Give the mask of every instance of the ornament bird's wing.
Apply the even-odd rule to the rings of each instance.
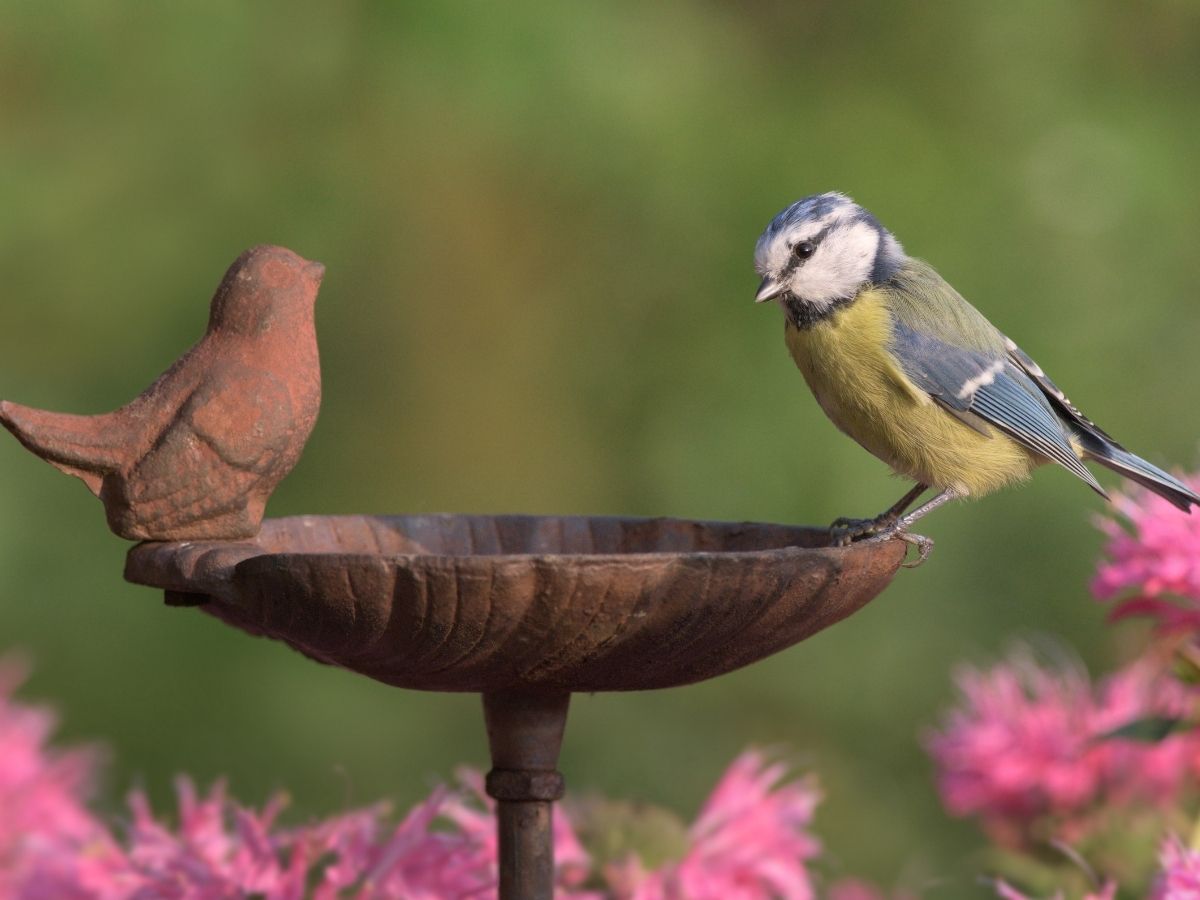
[[[241,510],[264,476],[289,449],[293,419],[292,404],[286,385],[269,372],[239,366],[222,368],[219,374],[206,379],[181,408],[177,419],[128,476],[128,501],[149,532],[161,525],[220,517]]]

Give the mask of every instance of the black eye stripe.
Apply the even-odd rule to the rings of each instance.
[[[827,227],[816,234],[789,247],[789,258],[782,274],[786,275],[791,273],[813,255],[821,243],[830,232],[831,228]],[[797,254],[796,248],[804,245],[811,247],[811,251],[804,255]]]

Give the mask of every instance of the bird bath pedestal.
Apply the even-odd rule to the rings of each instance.
[[[126,578],[165,590],[168,604],[194,605],[242,630],[282,641],[310,657],[401,688],[481,693],[493,766],[485,787],[497,802],[501,900],[550,900],[553,890],[552,804],[562,796],[563,780],[556,768],[571,693],[666,688],[716,677],[788,647],[860,609],[886,586],[901,564],[907,545],[899,540],[870,541],[833,549],[826,531],[777,525],[650,519],[458,516],[313,516],[261,520],[269,494],[298,460],[320,406],[320,377],[312,310],[324,268],[284,248],[263,246],[248,250],[230,267],[211,301],[209,326],[201,340],[136,399],[113,413],[89,417],[54,413],[0,400],[0,422],[36,455],[82,480],[102,500],[113,532],[143,542],[128,552]]]
[[[654,689],[688,684],[726,673],[788,647],[860,609],[887,585],[904,559],[906,545],[898,540],[830,547],[824,530],[763,524],[646,519],[450,516],[309,516],[265,520],[258,537],[246,541],[143,543],[129,551],[125,575],[131,582],[162,588],[170,605],[194,605],[244,631],[281,640],[307,656],[401,688],[481,693],[493,768],[487,777],[487,792],[497,801],[501,900],[550,900],[553,890],[552,804],[563,795],[563,778],[556,768],[571,693]]]

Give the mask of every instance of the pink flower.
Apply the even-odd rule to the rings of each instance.
[[[383,834],[379,812],[350,814],[313,828],[308,834],[308,852],[313,861],[329,854],[335,860],[324,871],[320,885],[313,893],[314,900],[332,900],[343,897],[437,900],[444,898],[487,897],[497,889],[497,863],[494,847],[479,841],[479,835],[437,826],[451,820],[448,810],[454,799],[453,791],[440,787],[425,801],[413,809],[398,826]]]
[[[1118,738],[1092,741],[1088,752],[1101,773],[1106,794],[1104,802],[1120,806],[1144,801],[1156,805],[1164,805],[1176,800],[1182,787],[1200,775],[1200,732],[1189,728],[1153,742]],[[1109,676],[1100,683],[1090,724],[1092,735],[1100,737],[1146,717],[1184,718],[1193,712],[1196,700],[1195,691],[1172,677],[1153,661],[1140,660]]]
[[[689,830],[690,846],[683,858],[647,873],[635,857],[608,872],[617,897],[634,900],[813,900],[815,894],[805,862],[819,854],[820,844],[807,830],[821,796],[811,780],[781,783],[787,771],[782,763],[768,763],[760,753],[749,751],[739,756],[722,777]]]
[[[938,767],[938,785],[946,808],[956,816],[978,816],[995,841],[1007,846],[1022,845],[1036,821],[1051,819],[1055,836],[1075,840],[1088,817],[1103,805],[1170,802],[1183,783],[1200,770],[1200,738],[1193,732],[1175,734],[1156,744],[1103,736],[1147,715],[1181,716],[1191,705],[1187,689],[1146,662],[1136,663],[1106,679],[1094,690],[1083,671],[1071,668],[1052,670],[1038,666],[1027,652],[1019,652],[988,672],[964,668],[956,678],[963,700],[947,716],[941,730],[928,737],[927,746]]]
[[[221,900],[257,895],[279,900],[358,898],[364,900],[445,900],[492,896],[498,880],[493,816],[481,802],[440,787],[393,828],[383,826],[383,806],[359,810],[294,829],[277,828],[275,821],[285,802],[277,797],[261,811],[246,810],[228,799],[220,783],[201,797],[186,778],[178,784],[179,826],[171,830],[154,817],[144,796],[136,792],[129,800],[133,819],[124,847],[109,839],[98,856],[85,845],[62,843],[55,853],[36,856],[17,898],[133,898],[137,900]],[[588,861],[566,822],[558,829],[574,869],[570,880],[576,884],[586,876]],[[575,900],[600,900],[597,894],[569,890],[565,884],[558,896]],[[476,772],[466,774],[472,787],[482,782]]]
[[[256,895],[278,900],[355,898],[359,900],[481,898],[495,894],[498,870],[493,807],[478,772],[460,773],[461,789],[439,788],[395,826],[387,826],[383,804],[294,828],[280,828],[276,821],[286,799],[279,795],[260,810],[246,809],[229,799],[221,782],[202,795],[186,777],[177,781],[178,824],[171,828],[156,818],[145,795],[136,791],[129,797],[130,822],[122,836],[110,831],[84,805],[94,777],[95,753],[84,750],[60,751],[46,747],[56,722],[50,712],[16,703],[11,694],[24,678],[24,666],[0,661],[0,896],[6,900],[222,900]],[[556,848],[561,870],[559,897],[575,900],[599,900],[599,895],[576,889],[588,876],[591,862],[563,813],[555,817]]]
[[[18,704],[11,696],[26,677],[26,667],[12,658],[0,660],[0,896],[11,896],[17,884],[27,876],[31,854],[45,852],[61,843],[88,845],[104,841],[104,830],[87,809],[84,803],[93,788],[96,752],[90,749],[52,750],[46,744],[57,723],[49,710]]]
[[[1129,590],[1136,593],[1116,607],[1112,616],[1148,615],[1157,618],[1162,629],[1200,629],[1200,517],[1184,513],[1160,497],[1142,488],[1135,488],[1129,492],[1115,495],[1113,502],[1118,513],[1129,522],[1129,530],[1124,529],[1116,519],[1104,518],[1098,523],[1109,539],[1104,551],[1109,559],[1100,565],[1090,586],[1097,599],[1109,600]],[[1200,475],[1184,479],[1192,487],[1200,487]],[[1172,595],[1185,601],[1180,605],[1163,598]]]
[[[108,834],[98,849],[83,843],[61,842],[50,851],[33,854],[29,874],[15,896],[32,900],[55,897],[134,898],[138,900],[214,900],[256,893],[284,900],[302,898],[306,873],[302,852],[295,854],[289,866],[282,857],[283,843],[269,832],[283,801],[275,800],[259,814],[239,808],[227,800],[222,785],[215,785],[206,796],[199,796],[190,782],[181,778],[177,786],[179,801],[179,824],[177,830],[168,829],[154,818],[144,795],[134,792],[129,801],[132,818],[127,841],[120,842]]]
[[[179,826],[173,832],[154,818],[145,795],[135,791],[128,802],[133,815],[126,854],[127,878],[135,882],[139,896],[200,898],[235,897],[248,893],[259,893],[285,900],[301,897],[306,872],[303,867],[285,864],[281,856],[285,843],[271,833],[276,816],[285,803],[282,797],[274,798],[260,813],[239,807],[227,799],[223,783],[217,783],[202,797],[189,779],[177,780]]]
[[[469,770],[460,774],[462,789],[439,788],[395,826],[386,825],[384,805],[354,811],[296,828],[281,828],[276,821],[286,799],[279,795],[260,810],[245,809],[229,798],[220,782],[202,795],[186,777],[177,781],[177,825],[168,826],[155,816],[145,795],[136,791],[129,797],[129,825],[118,835],[92,816],[84,802],[94,777],[94,754],[88,750],[59,751],[46,746],[55,724],[50,712],[19,704],[10,696],[24,678],[24,668],[10,661],[0,663],[0,896],[6,900],[218,900],[256,896],[280,900],[355,898],[359,900],[481,898],[495,894],[498,872],[493,804],[483,791],[483,777]],[[590,872],[590,861],[564,814],[555,816],[556,849],[560,864],[560,898],[599,900],[600,895],[578,889]]]
[[[89,814],[83,802],[94,772],[90,753],[52,751],[45,746],[54,724],[50,713],[13,703],[10,696],[22,673],[11,664],[0,670],[0,897],[24,900],[220,900],[257,896],[280,900],[390,900],[451,900],[494,896],[498,877],[494,808],[478,772],[460,771],[460,789],[440,788],[393,827],[386,824],[384,806],[358,810],[295,828],[281,828],[276,821],[286,799],[278,796],[257,811],[231,801],[220,782],[202,794],[186,777],[177,781],[177,825],[169,826],[155,815],[145,795],[136,791],[129,797],[129,825],[118,835]],[[820,851],[808,830],[819,795],[810,781],[784,782],[785,768],[752,752],[741,755],[721,779],[690,830],[691,847],[681,860],[647,873],[635,859],[612,870],[614,891],[630,900],[812,900],[814,893],[805,863]],[[558,897],[571,900],[601,900],[602,894],[581,888],[591,873],[591,862],[563,809],[553,819],[558,863]],[[840,900],[859,899],[844,885]]]
[[[1159,860],[1162,870],[1149,900],[1198,900],[1200,896],[1200,851],[1187,847],[1176,837],[1172,836],[1165,841],[1161,851]]]
[[[440,787],[396,824],[388,824],[383,804],[288,829],[277,822],[287,799],[278,795],[259,810],[243,807],[230,798],[221,782],[201,793],[188,778],[178,779],[175,824],[167,825],[140,791],[130,794],[128,824],[112,830],[90,814],[83,802],[93,780],[93,755],[86,751],[55,751],[45,746],[55,724],[50,713],[13,702],[10,696],[24,672],[9,663],[0,667],[0,898],[22,900],[235,900],[253,895],[278,900],[480,900],[495,894],[498,872],[494,806],[477,771],[461,770],[458,787]],[[555,810],[554,829],[558,869],[556,896],[562,900],[813,900],[815,895],[807,864],[821,849],[809,830],[820,794],[811,780],[785,780],[786,767],[749,751],[733,761],[688,831],[690,845],[681,859],[647,872],[637,857],[597,874],[564,809]],[[845,882],[830,890],[829,900],[882,900],[882,895],[860,882]],[[598,876],[609,878],[608,892],[585,890],[583,885]]]
[[[1019,658],[986,672],[963,668],[955,679],[964,701],[947,716],[942,732],[931,735],[926,745],[938,766],[939,787],[945,807],[955,816],[980,815],[990,827],[1026,822],[1049,811],[1074,811],[1091,799],[1097,791],[1097,771],[1083,762],[1087,738],[1087,719],[1090,709],[1090,687],[1082,674],[1075,671],[1053,673],[1039,668],[1028,659]]]

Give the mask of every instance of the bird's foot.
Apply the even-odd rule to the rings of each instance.
[[[913,569],[919,567],[927,560],[933,549],[934,545],[934,540],[926,536],[901,531],[893,535],[904,542],[916,547],[919,555],[914,561],[902,563],[903,567]]]
[[[881,543],[894,538],[917,548],[918,557],[911,562],[903,562],[903,568],[917,568],[925,562],[931,553],[934,546],[934,540],[924,535],[912,534],[906,531],[903,523],[897,522],[890,527],[878,532],[869,538],[870,542],[876,542]]]
[[[897,516],[889,512],[876,517],[867,519],[860,519],[840,517],[833,522],[829,528],[832,545],[840,547],[845,547],[855,541],[876,536],[894,527],[897,521]]]

